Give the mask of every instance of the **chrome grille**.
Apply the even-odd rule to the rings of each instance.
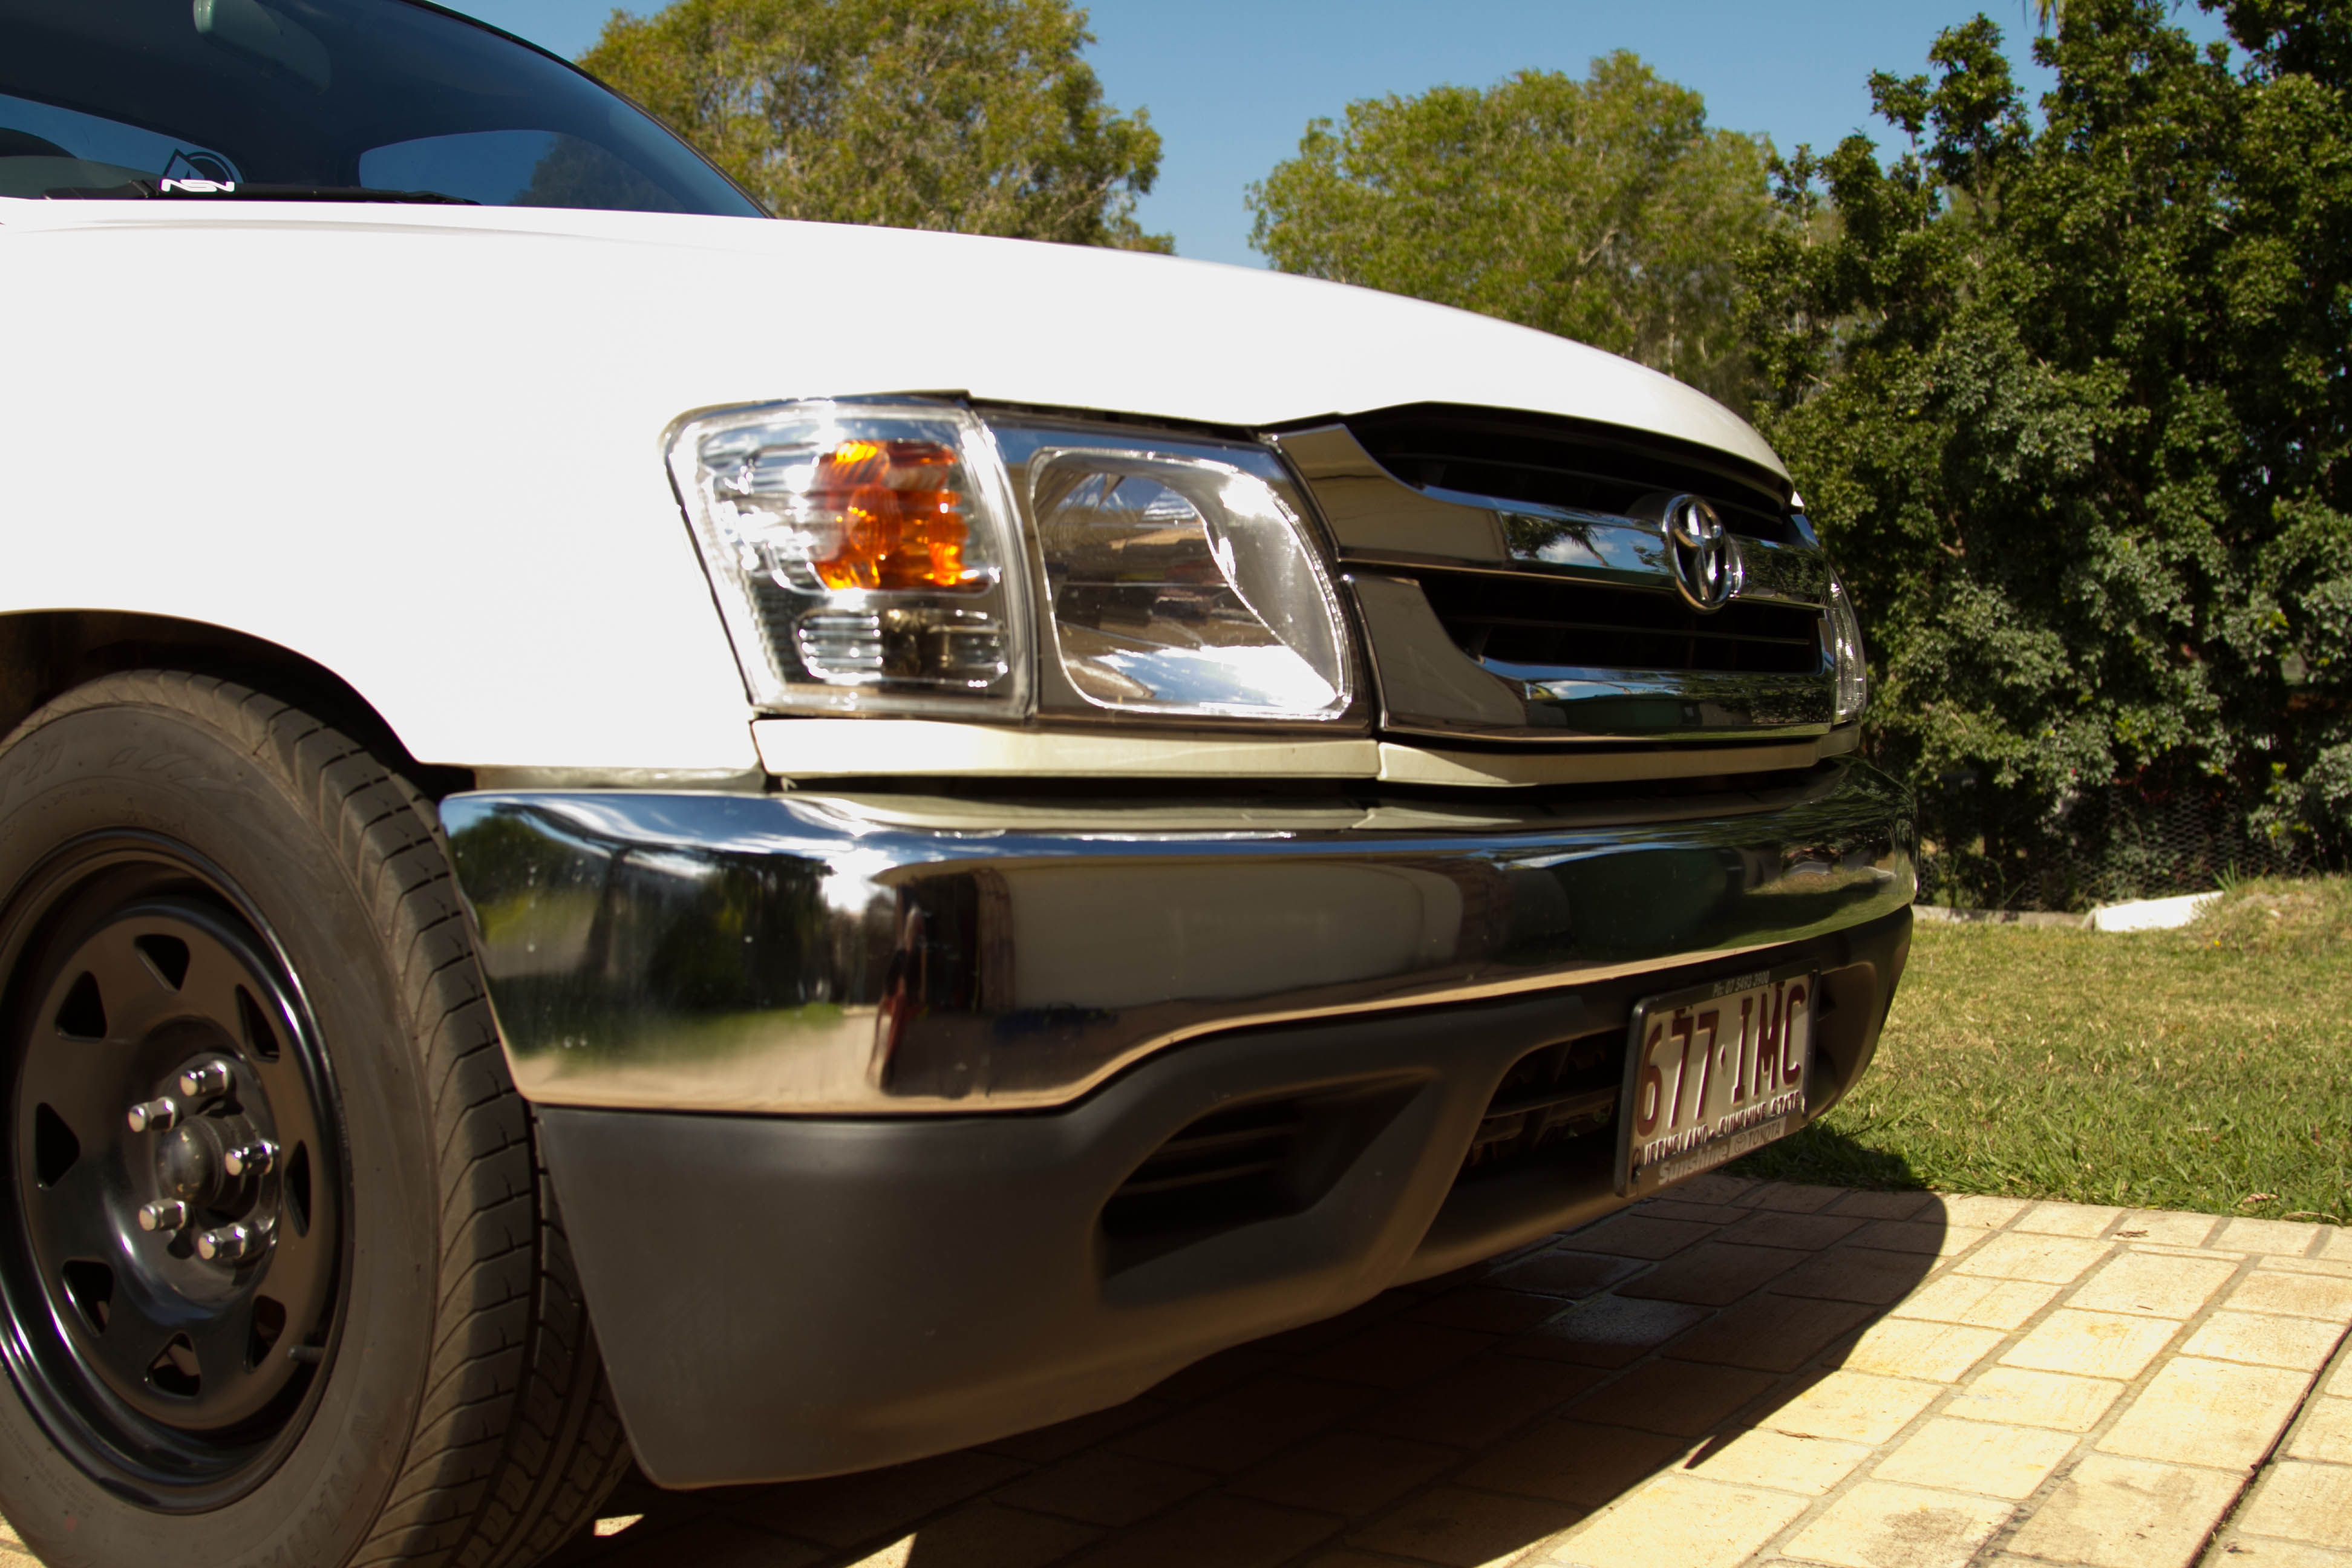
[[[1537,668],[1801,675],[1820,673],[1823,661],[1820,612],[1787,605],[1736,603],[1713,615],[1698,615],[1670,592],[1603,586],[1528,574],[1510,574],[1423,568],[1411,573],[1455,645],[1470,657],[1495,664]]]

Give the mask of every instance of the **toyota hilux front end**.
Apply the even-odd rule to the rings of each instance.
[[[1906,958],[1914,882],[1908,801],[1856,752],[1867,692],[1857,619],[1778,458],[1741,419],[1667,377],[1539,332],[1363,290],[1160,257],[768,220],[694,153],[560,60],[413,0],[0,0],[0,270],[17,302],[1,395],[0,1000],[13,1135],[0,1253],[0,1510],[38,1549],[88,1563],[532,1560],[573,1531],[630,1461],[673,1487],[824,1475],[937,1453],[1114,1405],[1198,1358],[1590,1220],[1802,1128],[1864,1071]]]

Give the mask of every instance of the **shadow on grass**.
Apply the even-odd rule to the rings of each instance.
[[[611,1539],[574,1541],[552,1563],[608,1568],[1139,1568],[1146,1564],[1307,1564],[1330,1552],[1431,1564],[1489,1563],[1573,1530],[1561,1552],[1603,1562],[1669,1550],[1693,1504],[1681,1476],[1769,1487],[1790,1454],[1817,1450],[1858,1460],[1908,1424],[1939,1386],[1964,1368],[1931,1369],[1866,1336],[1937,1268],[1948,1224],[1941,1201],[1917,1187],[1903,1162],[1818,1130],[1777,1167],[1894,1191],[1858,1192],[1702,1176],[1623,1214],[1452,1275],[1389,1291],[1342,1317],[1223,1352],[1125,1405],[1053,1427],[885,1471],[806,1482],[668,1494],[632,1478],[603,1511],[643,1517]],[[1771,1518],[1751,1521],[1759,1549],[1795,1522],[1822,1478],[1790,1478]]]
[[[1864,1145],[1819,1121],[1726,1167],[1727,1174],[1756,1180],[1846,1187],[1878,1192],[1925,1191],[1927,1185],[1901,1154]]]

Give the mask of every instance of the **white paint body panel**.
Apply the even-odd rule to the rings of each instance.
[[[334,670],[373,702],[421,761],[485,766],[749,769],[759,765],[740,677],[661,461],[662,433],[689,409],[765,399],[916,391],[1253,427],[1423,401],[1480,404],[1603,421],[1699,441],[1782,472],[1762,438],[1729,411],[1667,377],[1562,339],[1423,302],[1273,274],[1171,258],[935,234],[754,220],[519,209],[0,201],[0,279],[13,318],[0,383],[0,523],[7,531],[0,611],[110,608],[212,622],[285,646]]]

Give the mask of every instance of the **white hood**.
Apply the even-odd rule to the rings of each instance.
[[[688,410],[768,399],[912,391],[1252,427],[1428,401],[1507,407],[1615,424],[1696,441],[1784,473],[1754,429],[1705,395],[1619,358],[1540,332],[1399,297],[1255,270],[1145,255],[919,232],[740,219],[549,210],[0,199],[0,285],[13,303],[9,372],[0,378],[0,514],[10,558],[0,609],[112,608],[213,621],[296,648],[352,680],[425,761],[523,765],[750,766],[743,693],[660,461],[663,431]],[[465,696],[452,695],[450,659],[418,644],[419,615],[462,647]]]

